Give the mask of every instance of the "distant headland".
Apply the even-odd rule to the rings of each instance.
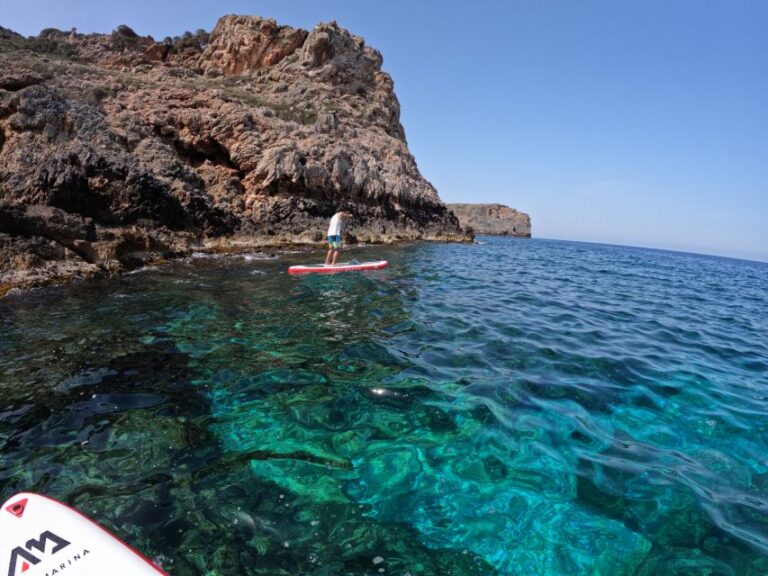
[[[474,234],[503,235],[522,237],[531,237],[531,226],[530,215],[501,204],[449,204],[448,206],[458,218],[462,227],[469,228]]]

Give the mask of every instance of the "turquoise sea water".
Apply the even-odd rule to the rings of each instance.
[[[387,258],[391,268],[370,273],[291,277],[286,266],[314,260],[306,254],[192,260],[107,281],[41,290],[0,300],[0,500],[24,489],[47,494],[79,508],[161,563],[174,575],[573,575],[765,575],[768,568],[768,264],[673,253],[553,241],[481,238],[481,245],[424,244],[352,250],[354,259]]]

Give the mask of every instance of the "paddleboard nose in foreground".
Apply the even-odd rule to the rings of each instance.
[[[69,576],[120,576],[169,575],[152,561],[79,512],[53,499],[32,493],[20,493],[6,501],[0,508],[0,574],[6,573],[10,576],[39,576],[65,573]]]

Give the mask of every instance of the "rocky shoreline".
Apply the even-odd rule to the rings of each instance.
[[[214,29],[158,42],[123,26],[109,34],[80,34],[49,29],[30,39],[0,28],[0,291],[126,271],[159,260],[186,256],[195,251],[245,251],[267,246],[316,245],[323,240],[328,219],[340,206],[354,213],[348,240],[371,243],[422,240],[467,241],[471,238],[419,170],[408,148],[391,77],[382,70],[382,54],[331,21],[306,31],[248,15],[222,17]]]

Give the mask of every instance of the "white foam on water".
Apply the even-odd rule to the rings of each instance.
[[[258,261],[277,260],[278,256],[273,254],[259,253],[249,253],[247,254],[243,254],[242,258],[247,261]]]

